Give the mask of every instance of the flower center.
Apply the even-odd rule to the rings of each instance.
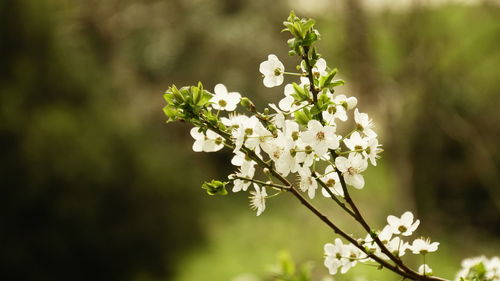
[[[327,186],[332,187],[335,185],[336,181],[332,178],[330,178],[326,183]]]
[[[313,151],[312,147],[308,145],[305,147],[305,153],[307,154],[311,154]]]
[[[227,106],[227,102],[226,101],[221,99],[222,100],[219,100],[218,104],[222,107],[223,107]]]
[[[407,229],[404,225],[400,225],[398,228],[398,230],[402,233],[406,232],[407,230]]]
[[[337,106],[330,106],[328,109],[328,113],[333,115],[334,114],[335,114],[337,110],[336,107]]]
[[[246,128],[245,130],[245,134],[248,135],[254,134],[253,133],[253,129],[249,128]]]
[[[308,177],[307,180],[308,184],[311,185],[313,184],[313,178],[312,177]]]
[[[357,173],[357,170],[353,167],[349,167],[347,171],[350,175],[353,175]]]
[[[353,148],[355,148],[355,150],[359,150],[363,149],[363,147],[359,145],[357,145]]]
[[[280,158],[281,154],[281,150],[275,150],[273,154],[274,158]]]
[[[319,141],[323,141],[325,138],[325,133],[322,131],[318,132],[316,135],[316,139]]]
[[[282,72],[281,71],[279,68],[276,68],[274,71],[274,75],[277,76],[281,75]]]

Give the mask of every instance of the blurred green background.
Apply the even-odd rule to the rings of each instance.
[[[322,266],[323,244],[334,240],[332,233],[288,195],[268,201],[268,210],[258,219],[248,207],[246,194],[232,194],[225,198],[207,196],[200,188],[202,181],[224,177],[234,169],[228,165],[230,153],[194,154],[187,124],[164,124],[162,92],[173,83],[180,86],[202,81],[209,90],[218,82],[253,99],[259,108],[280,100],[281,88],[265,89],[257,66],[271,53],[277,54],[289,70],[298,62],[287,56],[286,34],[280,33],[281,23],[293,8],[299,16],[315,17],[323,38],[317,46],[330,65],[338,67],[347,84],[340,92],[358,97],[361,110],[373,116],[385,150],[380,165],[366,172],[367,186],[353,194],[374,227],[382,228],[387,215],[413,210],[422,221],[418,235],[430,236],[441,243],[440,251],[427,258],[436,275],[452,278],[462,258],[479,254],[500,255],[500,68],[500,6],[498,1],[467,1],[468,5],[441,1],[391,1],[263,0],[111,0],[107,1],[29,0],[4,0],[0,2],[0,206],[0,275],[2,280],[84,280],[177,281],[268,280],[278,252],[286,248],[298,262],[315,261],[314,278],[319,281],[328,271]],[[334,280],[399,280],[396,275],[360,265],[345,276],[337,276]],[[356,235],[361,231],[328,202],[319,200],[318,205]],[[409,258],[409,263],[417,267],[422,261]]]

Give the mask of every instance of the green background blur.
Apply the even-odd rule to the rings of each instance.
[[[280,33],[281,23],[293,8],[299,16],[314,17],[323,36],[317,47],[331,66],[338,67],[347,84],[340,92],[358,97],[360,109],[373,117],[385,150],[379,165],[366,171],[366,189],[352,193],[374,228],[383,228],[387,214],[399,215],[412,209],[422,221],[419,233],[440,242],[440,250],[427,258],[436,275],[452,278],[462,258],[479,254],[500,255],[500,5],[495,1],[478,1],[465,5],[448,3],[436,5],[435,1],[394,1],[394,7],[376,1],[276,0],[211,0],[103,0],[4,0],[0,2],[0,280],[130,280],[136,281],[169,280],[180,281],[269,280],[279,251],[287,250],[298,263],[313,260],[315,281],[328,273],[322,264],[323,245],[335,238],[328,228],[287,195],[268,201],[268,209],[258,218],[249,209],[245,193],[210,198],[200,187],[204,180],[226,177],[234,168],[229,166],[230,153],[204,154],[192,152],[188,124],[164,124],[162,92],[173,83],[180,86],[202,81],[209,90],[218,82],[253,99],[260,109],[280,99],[282,88],[265,89],[257,66],[272,52],[282,59],[287,69],[292,69],[298,61],[287,56],[286,34]],[[336,276],[334,280],[399,280],[396,275],[360,265],[345,276]],[[361,230],[324,199],[317,204],[351,233],[362,234]],[[421,265],[421,260],[407,257],[411,266]]]

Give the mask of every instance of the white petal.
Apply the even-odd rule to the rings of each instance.
[[[362,189],[364,186],[365,182],[363,176],[359,174],[355,174],[350,177],[351,178],[351,182],[350,184],[354,187],[358,189]]]
[[[307,126],[309,130],[312,130],[317,131],[323,129],[323,127],[319,121],[314,119],[309,121]]]
[[[229,93],[228,94],[228,98],[227,98],[228,100],[227,101],[231,103],[239,103],[241,99],[241,94],[237,92],[231,92]]]
[[[222,84],[217,84],[214,89],[215,94],[220,94],[224,95],[227,94],[227,90],[225,86]]]
[[[274,69],[272,69],[272,65],[271,62],[267,61],[265,61],[261,63],[259,67],[259,71],[266,76],[274,74]]]
[[[282,75],[278,75],[280,76],[275,76],[275,86],[279,86],[283,83],[284,79],[284,76]]]
[[[326,65],[327,67],[326,61],[322,58],[320,58],[316,63],[315,65],[319,72],[322,72],[326,70]]]
[[[335,164],[338,170],[344,173],[345,172],[348,170],[350,164],[347,158],[343,157],[344,156],[340,156],[335,159]]]
[[[390,215],[387,217],[387,221],[389,225],[394,226],[397,228],[400,223],[400,219],[395,216],[391,215]]]
[[[347,103],[347,109],[350,110],[354,108],[355,106],[356,108],[357,103],[357,99],[354,97],[349,97],[349,99],[348,97],[346,101]]]
[[[404,225],[410,225],[413,221],[414,216],[413,215],[411,212],[408,211],[406,212],[402,215],[401,220]]]
[[[284,88],[284,92],[285,96],[289,96],[293,94],[295,91],[292,84],[287,84]]]
[[[278,105],[281,110],[286,111],[290,111],[292,105],[294,101],[294,98],[290,96],[284,97],[286,98],[281,99]]]
[[[199,132],[199,128],[197,127],[193,127],[190,131],[191,136],[195,139],[203,139],[204,137],[203,133]]]
[[[194,142],[192,147],[193,151],[198,152],[202,152],[203,150],[204,141],[199,139]]]
[[[277,86],[275,82],[275,80],[273,76],[265,76],[263,80],[264,87],[265,85],[266,87],[271,88]]]

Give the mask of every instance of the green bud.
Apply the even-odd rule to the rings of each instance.
[[[240,102],[241,105],[246,108],[250,111],[254,111],[253,110],[255,107],[253,103],[249,98],[245,97],[243,97]]]
[[[216,194],[223,195],[227,195],[228,193],[225,187],[228,182],[223,182],[215,180],[210,181],[212,182],[207,182],[203,183],[202,188],[206,190],[209,195],[218,195]]]

